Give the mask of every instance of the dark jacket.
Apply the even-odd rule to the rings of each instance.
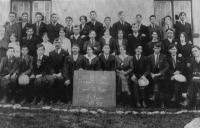
[[[83,68],[86,70],[100,70],[99,59],[99,58],[97,55],[96,57],[92,59],[91,63],[89,63],[89,61],[85,56],[84,59],[84,64]]]
[[[1,60],[0,67],[0,76],[4,76],[9,74],[12,75],[14,73],[18,73],[16,72],[18,67],[18,62],[17,58],[13,57],[9,59],[7,57],[3,57]]]
[[[149,75],[148,74],[147,69],[147,57],[146,57],[142,55],[141,56],[139,60],[138,61],[135,55],[133,57],[133,74],[138,78],[139,78],[144,75],[145,76]]]
[[[95,25],[93,25],[93,23],[91,21],[86,24],[89,26],[89,30],[95,30],[97,36],[96,37],[97,41],[98,40],[103,36],[103,24],[98,21],[95,22]]]
[[[40,24],[38,34],[37,31],[37,26],[35,22],[33,25],[34,33],[40,42],[42,42],[42,37],[45,32],[47,32],[47,26],[44,22],[40,22],[42,23]]]
[[[130,33],[132,32],[131,27],[131,25],[127,22],[125,21],[123,25],[122,25],[120,21],[119,21],[113,24],[113,34],[115,38],[117,38],[118,32],[118,30],[122,30],[124,33],[124,38],[127,38]]]
[[[104,55],[105,54],[101,54],[99,57],[99,61],[101,70],[106,71],[114,71],[115,69],[115,56],[111,55],[110,54],[108,58],[107,61]]]
[[[61,27],[64,27],[62,25],[58,23],[55,25],[51,23],[46,26],[47,30],[48,37],[50,42],[53,43],[54,39],[59,37],[59,31]]]
[[[25,73],[26,75],[30,75],[32,71],[33,67],[32,63],[33,65],[33,57],[28,55],[26,56],[25,57],[25,58],[20,57],[19,59],[18,74]]]

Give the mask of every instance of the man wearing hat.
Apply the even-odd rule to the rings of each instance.
[[[192,50],[193,58],[192,57],[190,64],[190,68],[189,66],[191,73],[191,83],[189,87],[187,92],[187,96],[186,100],[182,103],[181,104],[185,107],[189,107],[193,106],[196,100],[197,93],[200,93],[200,47],[198,46],[193,46]]]
[[[21,51],[21,57],[19,59],[18,73],[18,77],[19,93],[19,100],[21,100],[21,104],[24,104],[30,97],[30,91],[29,78],[31,74],[33,67],[32,65],[33,57],[28,55],[29,50],[28,47],[29,46],[22,46]]]
[[[180,75],[181,76],[185,77],[182,75],[186,73],[184,72],[186,67],[186,64],[183,57],[182,56],[178,56],[177,52],[177,48],[175,44],[171,44],[170,46],[169,44],[169,50],[170,56],[168,58],[169,68],[168,72],[168,77],[170,81],[170,86],[169,88],[170,92],[173,92],[172,95],[171,101],[174,102],[179,102],[180,100],[181,94],[180,89],[181,85],[183,85],[185,79],[181,79]]]
[[[18,61],[17,58],[14,57],[14,49],[12,47],[8,47],[7,54],[6,52],[7,56],[2,58],[1,60],[0,67],[0,80],[1,92],[1,96],[3,97],[1,101],[1,103],[6,103],[7,101],[12,99],[13,92],[14,92],[13,88],[15,88],[16,83],[17,73],[16,73],[18,65]]]
[[[145,100],[146,100],[145,90],[146,88],[145,86],[143,87],[140,86],[138,82],[139,79],[143,79],[144,78],[145,80],[148,73],[147,70],[147,57],[146,57],[142,55],[143,47],[141,45],[137,45],[139,46],[136,46],[135,51],[135,55],[133,57],[133,74],[131,78],[131,79],[134,83],[133,84],[133,91],[135,91],[131,94],[134,94],[134,98],[135,98],[137,103],[137,107],[141,107],[140,100],[142,101],[142,105],[143,107],[147,107]]]
[[[160,43],[156,43],[155,45],[154,43],[154,49],[153,47],[154,53],[148,57],[148,69],[147,69],[153,81],[153,95],[150,99],[150,100],[155,101],[156,96],[160,96],[159,97],[161,101],[161,108],[164,108],[164,94],[166,86],[165,87],[166,77],[166,73],[169,67],[166,56],[164,54],[160,53],[161,49],[161,45]]]

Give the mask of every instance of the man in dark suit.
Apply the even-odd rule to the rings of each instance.
[[[161,37],[161,29],[159,25],[157,25],[156,20],[156,16],[155,15],[151,15],[149,18],[150,22],[150,26],[149,24],[148,29],[149,35],[148,36],[149,40],[152,40],[152,37],[151,36],[154,31],[156,31],[158,33],[158,37]]]
[[[106,71],[114,71],[115,69],[115,56],[110,54],[110,46],[107,44],[106,43],[103,47],[103,53],[100,55],[99,60],[101,70]]]
[[[30,77],[33,90],[33,94],[32,95],[34,99],[33,100],[31,104],[35,104],[37,103],[41,105],[42,105],[47,101],[47,97],[49,97],[48,92],[47,94],[47,89],[52,87],[54,83],[54,78],[50,73],[50,64],[49,57],[44,55],[45,49],[45,48],[42,44],[38,44],[37,47],[37,57],[36,55],[33,59],[33,66],[32,75]]]
[[[72,34],[73,36],[73,24],[72,26],[73,21],[72,17],[69,16],[65,18],[65,21],[67,26],[65,27],[65,31],[66,31],[65,35],[69,40]]]
[[[150,100],[155,101],[156,96],[158,95],[161,101],[161,107],[164,108],[164,101],[166,90],[165,91],[166,87],[165,83],[166,81],[166,73],[169,67],[166,56],[164,54],[160,53],[161,49],[161,44],[157,43],[154,46],[154,54],[150,55],[148,58],[148,66],[147,68],[148,72],[153,80],[153,95],[150,99]]]
[[[34,33],[38,39],[39,41],[40,44],[42,41],[42,37],[45,32],[47,32],[46,24],[43,22],[44,18],[43,14],[41,12],[37,12],[35,15],[36,21],[33,25],[34,31],[36,33]]]
[[[168,57],[169,69],[168,74],[168,78],[170,82],[170,87],[169,87],[170,92],[168,93],[172,92],[174,93],[171,93],[172,95],[171,101],[174,102],[180,102],[181,94],[182,94],[180,88],[182,84],[183,86],[183,83],[179,82],[173,78],[175,77],[173,76],[181,74],[184,75],[185,73],[186,64],[183,57],[182,56],[178,56],[177,52],[177,48],[175,44],[171,44],[169,47],[170,56]]]
[[[26,30],[26,37],[23,37],[21,42],[20,46],[27,46],[29,50],[29,53],[27,53],[31,56],[35,57],[36,55],[36,51],[37,47],[36,49],[37,44],[39,44],[38,38],[34,35],[34,31],[32,27],[27,27]]]
[[[133,56],[135,54],[134,49],[135,51],[136,46],[140,45],[144,48],[148,47],[147,46],[147,38],[146,36],[142,36],[142,33],[139,32],[138,26],[135,22],[132,26],[132,30],[133,32],[132,34],[128,36],[128,43],[127,50],[129,54]],[[145,50],[144,53],[142,54],[145,54]]]
[[[59,31],[61,27],[64,27],[62,25],[58,23],[58,15],[56,13],[52,13],[54,14],[51,14],[51,24],[50,22],[47,26],[47,34],[49,38],[49,40],[52,44],[54,40],[54,39],[59,37]]]
[[[114,37],[113,27],[111,25],[111,17],[105,17],[104,20],[105,26],[103,26],[104,33],[106,30],[109,30],[111,36]]]
[[[148,28],[144,25],[142,23],[142,19],[143,19],[141,14],[137,14],[136,17],[136,21],[138,25],[139,33],[143,34],[141,35],[148,38],[149,33]],[[149,42],[149,39],[148,40]]]
[[[83,48],[84,42],[82,38],[81,37],[80,33],[80,29],[79,25],[75,25],[73,28],[73,33],[75,34],[72,35],[70,39],[71,43],[71,45],[77,44],[78,46],[79,44],[80,52],[79,50],[80,54],[83,54]]]
[[[26,28],[31,26],[31,25],[28,21],[28,14],[29,13],[25,12],[23,13],[22,14],[22,21],[18,23],[19,25],[19,26],[21,33],[20,42],[22,39],[22,38],[26,36]]]
[[[185,32],[187,34],[188,38],[189,39],[185,39],[191,43],[192,45],[193,40],[192,29],[191,24],[187,23],[186,20],[186,13],[184,12],[182,12],[179,14],[180,22],[178,22],[174,25],[175,29],[175,38],[178,39],[179,39],[180,35],[180,33]]]
[[[83,69],[84,63],[84,58],[83,56],[79,54],[79,49],[80,51],[79,45],[75,44],[73,44],[72,47],[72,55],[66,57],[64,65],[64,70],[65,86],[67,86],[67,99],[70,103],[72,101],[72,97],[73,85],[73,80],[74,72],[75,70],[79,70]]]
[[[32,65],[33,59],[33,57],[28,55],[28,52],[29,50],[27,46],[22,46],[21,51],[21,57],[19,59],[19,65],[17,71],[18,78],[21,77],[26,76],[30,77],[33,67]],[[19,82],[19,86],[17,90],[18,90],[18,94],[16,98],[17,100],[21,101],[20,104],[23,104],[30,100],[30,98],[31,94],[30,96],[31,89],[29,84],[25,85],[20,85],[20,84]]]
[[[131,32],[131,25],[127,22],[125,20],[125,15],[123,11],[121,11],[118,13],[119,21],[113,24],[113,30],[114,34],[113,32],[115,38],[117,38],[118,30],[123,30],[124,36],[124,38],[128,39],[127,38],[128,36]]]
[[[90,17],[91,21],[90,20],[87,24],[89,27],[91,32],[91,30],[94,30],[96,33],[96,39],[99,40],[103,35],[103,24],[98,21],[97,21],[96,17],[97,19],[97,15],[95,11],[91,11],[90,13]]]
[[[9,47],[7,51],[7,56],[2,58],[1,60],[0,67],[0,79],[1,93],[2,99],[1,103],[6,103],[7,101],[12,99],[13,97],[13,93],[15,93],[14,87],[15,89],[16,85],[17,77],[17,72],[18,62],[17,58],[14,57],[14,49],[10,47]]]
[[[98,55],[101,51],[101,47],[100,42],[99,42],[95,39],[96,35],[95,31],[93,30],[91,30],[89,34],[90,40],[86,41],[85,43],[84,41],[83,49],[83,53],[86,54],[87,48],[88,45],[92,46],[94,49],[94,51],[93,51],[95,55]]]
[[[55,39],[54,42],[55,50],[49,53],[51,54],[49,54],[51,69],[51,74],[54,76],[55,80],[54,88],[55,89],[51,88],[52,91],[55,90],[53,95],[52,92],[48,95],[51,95],[51,98],[53,98],[52,96],[54,95],[54,101],[61,102],[61,101],[64,102],[65,100],[65,94],[64,89],[65,91],[64,82],[64,74],[63,69],[64,71],[64,65],[65,59],[69,54],[69,53],[62,49],[61,46],[61,41],[59,39]]]

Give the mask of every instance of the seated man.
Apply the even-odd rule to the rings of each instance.
[[[72,47],[72,55],[66,57],[64,65],[64,72],[65,82],[65,86],[67,86],[67,99],[70,103],[72,101],[72,97],[73,85],[73,78],[74,72],[75,70],[79,70],[83,69],[84,63],[84,58],[83,56],[79,54],[79,49],[80,51],[79,45],[75,44]]]
[[[182,82],[178,79],[176,79],[177,74],[178,75],[182,75],[186,72],[184,72],[186,67],[186,64],[183,57],[178,55],[177,52],[177,48],[175,44],[171,44],[169,47],[169,51],[171,55],[168,58],[169,67],[169,71],[168,75],[170,82],[171,87],[172,85],[172,89],[170,86],[170,90],[173,90],[169,92],[172,92],[172,96],[171,101],[174,102],[180,102],[181,94],[181,84],[183,87],[183,82]],[[186,78],[185,79],[186,81]]]
[[[51,88],[53,86],[54,82],[54,77],[50,74],[49,67],[49,59],[48,57],[44,55],[45,51],[44,45],[40,44],[38,45],[37,46],[37,56],[33,58],[33,65],[32,76],[31,74],[30,79],[32,79],[33,89],[34,95],[33,93],[34,99],[32,103],[33,104],[40,103],[38,104],[43,105],[45,101],[44,101],[47,96],[45,88]]]
[[[161,108],[164,108],[164,96],[166,89],[165,91],[166,85],[165,87],[166,75],[166,71],[168,70],[169,66],[168,62],[167,64],[167,59],[165,55],[161,53],[160,54],[161,49],[161,45],[160,43],[156,43],[154,46],[154,53],[148,57],[148,67],[147,69],[150,74],[152,79],[153,79],[153,95],[150,99],[150,100],[155,101],[156,96],[158,95],[161,101]]]
[[[32,63],[33,59],[32,56],[29,56],[28,53],[29,50],[27,46],[23,46],[21,49],[21,57],[19,59],[18,73],[18,82],[20,87],[19,88],[19,100],[21,100],[21,104],[24,104],[28,99],[29,101],[30,96],[30,94],[29,96],[31,89],[30,91],[30,86],[28,82],[26,84],[26,81],[24,79],[28,78],[27,77],[29,78],[31,74],[33,66],[32,67]],[[22,83],[21,84],[20,79],[22,79],[25,81]]]
[[[197,93],[200,93],[200,85],[199,87],[200,83],[200,47],[196,46],[193,46],[192,51],[193,56],[195,56],[191,59],[190,66],[191,78],[191,83],[189,87],[187,92],[187,96],[186,100],[182,103],[181,104],[185,107],[189,107],[193,106],[196,100]]]
[[[18,65],[18,61],[14,56],[14,49],[9,47],[7,51],[7,56],[2,58],[1,60],[0,67],[0,79],[1,93],[2,99],[1,103],[5,103],[12,98],[14,97],[11,96],[14,90],[13,89],[13,88],[17,87],[13,85],[16,85],[16,81],[17,75],[16,73]]]
[[[115,69],[115,56],[110,54],[110,48],[109,44],[105,44],[103,47],[103,52],[99,57],[100,66],[101,70],[106,71],[114,71]]]
[[[49,100],[53,100],[58,102],[62,101],[63,103],[65,100],[65,94],[64,89],[65,91],[64,80],[64,76],[63,72],[64,66],[64,62],[67,55],[68,57],[69,53],[65,51],[65,50],[61,48],[62,43],[60,39],[55,39],[54,42],[55,50],[51,52],[50,52],[49,56],[50,60],[50,64],[51,68],[50,70],[52,75],[54,76],[55,80],[54,88],[51,88],[49,93],[50,93],[49,95],[51,99]],[[54,94],[53,92],[54,90]],[[56,99],[53,99],[54,98]]]
[[[144,108],[147,107],[146,102],[146,88],[145,86],[141,87],[140,87],[138,80],[140,79],[144,79],[142,78],[146,79],[147,74],[148,76],[147,69],[147,57],[146,57],[142,55],[143,49],[144,48],[140,45],[138,45],[137,47],[136,45],[135,51],[135,55],[133,57],[133,74],[131,78],[131,81],[132,79],[134,85],[133,88],[133,95],[136,100],[136,105],[137,107],[141,107],[140,101],[141,101],[142,105]]]

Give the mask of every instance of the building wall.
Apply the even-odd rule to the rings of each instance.
[[[194,0],[192,1],[193,5],[193,10],[192,8],[193,16],[193,27],[194,33],[198,34],[199,36],[200,32],[200,0]],[[200,37],[196,37],[198,38],[194,38],[194,43],[200,46]]]

